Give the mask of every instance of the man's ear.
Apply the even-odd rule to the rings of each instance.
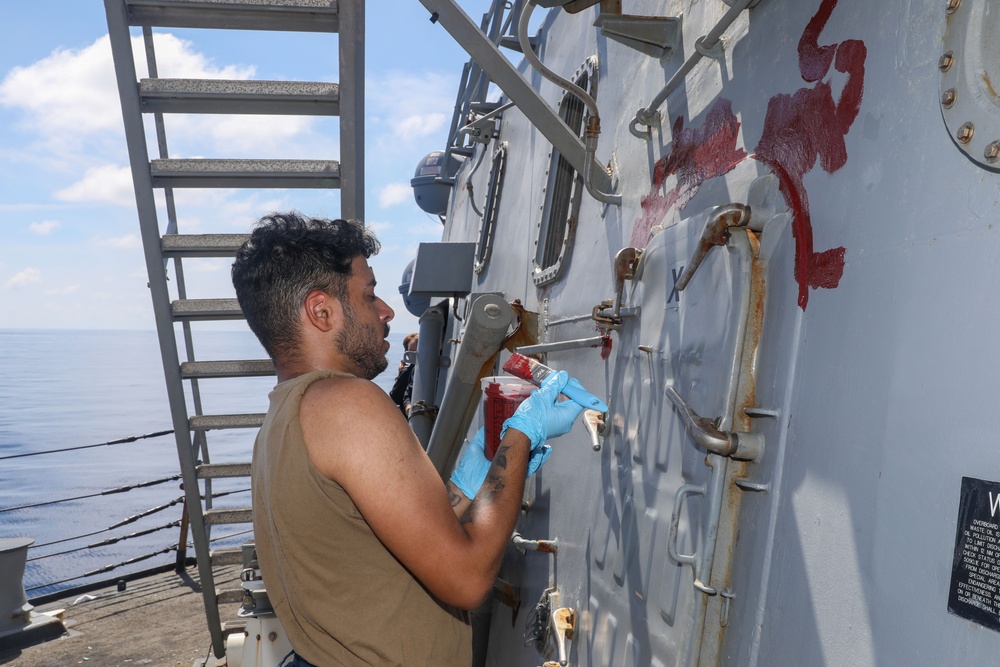
[[[303,311],[305,322],[323,332],[328,332],[342,324],[343,318],[343,309],[339,300],[326,292],[317,289],[308,293],[304,301]]]

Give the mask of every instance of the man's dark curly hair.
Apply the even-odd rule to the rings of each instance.
[[[346,304],[348,297],[347,281],[351,274],[351,261],[360,254],[367,258],[377,253],[380,247],[378,239],[358,220],[306,218],[296,211],[285,213],[274,213],[259,219],[248,241],[237,251],[231,274],[237,297],[249,326],[273,360],[285,360],[294,356],[299,340],[299,315],[305,298],[313,289],[327,292]]]

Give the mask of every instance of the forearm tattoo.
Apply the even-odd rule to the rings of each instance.
[[[493,461],[494,465],[506,470],[508,463],[507,453],[509,449],[509,445],[501,445],[495,455]]]
[[[508,463],[508,454],[509,446],[502,444],[493,458],[493,463],[480,489],[469,508],[461,519],[462,524],[474,521],[477,509],[490,503],[506,486],[505,480]]]
[[[464,499],[463,495],[455,491],[451,485],[448,485],[447,488],[449,499],[450,505],[453,507],[457,506]]]

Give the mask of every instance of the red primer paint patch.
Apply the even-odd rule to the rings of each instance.
[[[696,194],[705,181],[726,173],[747,157],[745,150],[736,146],[740,124],[732,110],[731,101],[721,98],[710,109],[702,126],[694,129],[684,129],[682,116],[676,119],[672,133],[673,139],[671,152],[656,163],[651,190],[640,202],[644,213],[634,226],[630,242],[633,247],[645,247],[651,239],[651,228],[660,223],[668,211],[676,205],[682,210]],[[668,177],[677,174],[676,186],[664,194],[658,193]]]
[[[601,330],[601,335],[602,340],[601,349],[601,359],[606,360],[609,358],[612,351],[612,339],[610,332]]]
[[[824,171],[831,174],[843,167],[847,160],[845,137],[858,116],[863,95],[867,48],[861,40],[847,40],[837,45],[818,45],[819,37],[839,0],[824,0],[805,28],[798,45],[800,74],[807,83],[820,82],[814,88],[801,88],[793,94],[778,94],[770,99],[766,113],[763,132],[753,157],[770,167],[779,178],[780,190],[793,215],[792,229],[796,247],[795,278],[799,286],[798,305],[805,310],[811,288],[836,288],[843,274],[846,250],[842,247],[816,252],[813,245],[813,232],[807,193],[803,183],[804,176],[819,162]],[[634,226],[630,243],[635,247],[645,247],[651,237],[651,230],[676,205],[682,210],[707,180],[725,174],[748,156],[744,150],[736,146],[740,124],[728,100],[719,99],[709,112],[702,128],[684,129],[682,117],[675,121],[671,153],[656,163],[651,192],[641,201],[643,214]],[[848,77],[838,100],[834,100],[830,83],[821,81],[829,72],[831,66]],[[665,194],[657,194],[667,177],[677,174],[677,185]]]
[[[818,37],[839,0],[824,0],[817,13],[809,23],[799,42],[800,71],[805,81],[817,81],[827,74],[832,63],[838,71],[849,75],[838,101],[834,100],[830,84],[822,81],[812,88],[802,88],[792,95],[780,94],[772,97],[768,105],[763,132],[754,157],[769,166],[779,178],[781,191],[793,214],[793,234],[796,246],[795,278],[799,285],[798,305],[805,310],[810,288],[835,288],[843,274],[846,250],[842,247],[816,252],[813,245],[813,233],[807,193],[803,183],[804,176],[819,162],[824,171],[831,174],[843,167],[847,160],[845,137],[858,115],[863,92],[866,52],[865,44],[858,40],[847,40],[836,46],[818,46]]]

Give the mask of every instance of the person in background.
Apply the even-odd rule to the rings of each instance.
[[[410,332],[403,340],[402,344],[404,351],[403,357],[399,364],[398,373],[389,394],[393,401],[401,411],[404,417],[409,417],[415,366],[415,359],[411,359],[416,353],[419,334]]]
[[[236,256],[231,275],[246,320],[276,365],[278,383],[269,395],[270,406],[254,447],[252,470],[253,514],[256,552],[267,594],[294,648],[291,666],[364,665],[470,665],[472,650],[468,613],[489,595],[519,512],[527,475],[537,470],[551,452],[546,440],[568,432],[583,408],[570,401],[556,400],[569,380],[565,372],[554,373],[507,420],[493,462],[484,457],[482,431],[468,445],[446,485],[389,396],[370,380],[385,369],[392,309],[376,294],[376,279],[367,261],[380,247],[373,234],[359,221],[311,219],[289,212],[263,217]]]

